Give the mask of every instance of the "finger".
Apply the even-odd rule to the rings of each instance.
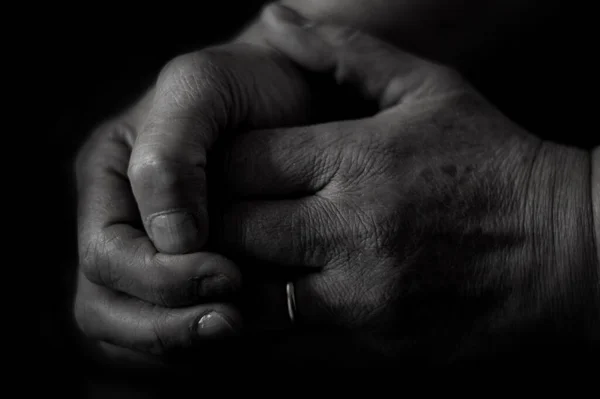
[[[298,197],[316,195],[330,197],[355,182],[356,178],[378,172],[364,168],[364,154],[368,151],[384,156],[388,150],[386,142],[380,138],[385,137],[387,125],[380,123],[372,118],[357,120],[336,122],[291,128],[249,132],[235,137],[231,142],[224,157],[224,180],[228,183],[224,186],[236,198],[259,199],[268,199]]]
[[[227,148],[224,165],[226,188],[236,197],[296,196],[311,195],[325,188],[332,180],[339,169],[343,153],[340,139],[348,139],[361,125],[356,121],[350,122],[338,122],[284,129],[278,129],[249,132],[235,137]]]
[[[178,57],[163,70],[159,79],[153,105],[135,144],[129,168],[129,176],[146,230],[158,250],[165,253],[185,253],[200,250],[206,242],[208,230],[206,179],[207,153],[221,133],[234,131],[243,124],[244,129],[255,129],[301,123],[307,119],[309,104],[307,91],[292,64],[283,64],[255,49],[238,46],[234,58],[231,50],[216,48]]]
[[[79,297],[75,309],[76,320],[81,330],[90,338],[133,350],[155,355],[160,355],[194,346],[197,342],[237,335],[241,327],[241,315],[229,304],[207,304],[177,309],[168,309],[153,305],[135,298],[113,292],[90,282],[80,273],[78,284]]]
[[[139,213],[125,174],[129,152],[128,136],[130,132],[125,126],[111,126],[102,130],[90,147],[94,150],[80,157],[77,168],[79,191],[78,239],[80,267],[89,280],[152,303],[170,307],[188,305],[210,298],[223,297],[239,289],[241,279],[239,271],[230,261],[219,255],[208,253],[198,253],[183,255],[168,255],[158,253],[143,231],[135,227],[139,224]]]
[[[319,270],[312,269],[304,272],[294,271],[288,268],[276,270],[266,267],[261,261],[253,265],[253,272],[245,287],[240,309],[245,321],[244,329],[246,335],[253,339],[266,337],[269,333],[288,332],[293,328],[312,327],[321,326],[330,328],[343,325],[347,322],[344,318],[350,313],[343,302],[344,292],[348,290],[345,275],[334,268]]]
[[[270,201],[247,201],[234,204],[223,211],[219,232],[219,246],[233,256],[242,257],[248,261],[257,260],[263,263],[302,268],[321,268],[335,260],[339,247],[344,245],[343,232],[338,231],[340,226],[339,213],[334,203],[317,195],[299,199]]]
[[[208,230],[208,222],[206,212],[206,153],[216,136],[216,126],[228,116],[224,112],[228,106],[222,94],[226,89],[207,82],[220,82],[217,71],[208,67],[201,57],[196,58],[202,64],[200,72],[193,71],[194,61],[181,57],[172,61],[161,73],[151,109],[134,145],[128,170],[128,175],[146,231],[157,249],[165,253],[185,253],[199,250],[204,244]]]
[[[398,104],[408,99],[431,94],[431,90],[439,90],[438,74],[431,74],[431,69],[439,70],[443,75],[452,73],[445,68],[401,50],[368,34],[343,26],[315,23],[306,19],[290,8],[274,3],[262,14],[265,24],[267,41],[277,49],[304,67],[317,72],[333,72],[338,83],[354,85],[366,99],[377,101],[382,109]]]
[[[82,271],[90,281],[154,304],[169,307],[176,307],[189,305],[212,299],[231,297],[241,287],[241,275],[235,265],[229,260],[219,254],[204,252],[179,255],[169,255],[158,253],[143,231],[138,230],[126,224],[115,224],[107,227],[97,232],[89,244],[80,260]]]

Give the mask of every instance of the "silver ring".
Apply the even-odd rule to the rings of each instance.
[[[293,282],[288,282],[286,285],[286,292],[287,300],[288,314],[291,322],[293,323],[295,322],[296,308],[295,288]]]

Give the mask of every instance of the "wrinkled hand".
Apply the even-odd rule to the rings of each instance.
[[[232,43],[177,57],[163,69],[154,88],[137,104],[124,114],[98,128],[79,153],[76,167],[79,195],[78,240],[80,263],[75,306],[76,319],[83,332],[116,354],[129,353],[118,348],[133,349],[135,353],[165,354],[173,350],[191,347],[199,340],[237,334],[242,323],[239,310],[231,304],[232,296],[239,291],[241,280],[240,270],[231,261],[205,247],[208,234],[206,171],[208,153],[218,139],[239,129],[253,129],[307,123],[310,110],[310,97],[298,69],[266,46]]]
[[[556,332],[561,319],[582,327],[582,313],[568,312],[593,297],[593,282],[581,279],[591,259],[590,252],[577,246],[589,227],[586,214],[577,204],[585,203],[588,166],[579,151],[547,144],[510,122],[452,70],[412,56],[363,33],[336,26],[300,23],[295,15],[270,21],[268,41],[307,70],[333,73],[338,83],[355,86],[365,97],[380,104],[380,112],[369,118],[302,127],[249,132],[235,139],[229,159],[227,183],[238,200],[225,211],[221,234],[222,250],[261,264],[311,267],[314,272],[295,280],[300,325],[340,329],[356,346],[391,356],[411,354],[444,361],[506,342],[496,339],[551,323]],[[570,239],[560,240],[558,234],[566,234]]]

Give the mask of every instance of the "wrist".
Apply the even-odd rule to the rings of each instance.
[[[530,214],[534,224],[534,238],[535,263],[538,268],[539,287],[539,297],[555,322],[559,334],[588,340],[598,321],[598,297],[597,292],[598,273],[596,243],[594,229],[592,201],[590,197],[592,170],[589,151],[548,142],[544,142],[535,161],[530,186],[535,193]]]

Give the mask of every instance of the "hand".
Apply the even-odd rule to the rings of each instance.
[[[214,47],[176,58],[164,68],[155,86],[138,104],[115,120],[106,123],[95,132],[80,152],[76,166],[79,194],[79,237],[80,264],[75,306],[76,319],[84,334],[100,342],[112,356],[147,354],[161,355],[194,346],[198,341],[237,334],[242,323],[238,309],[230,303],[241,286],[241,275],[236,265],[221,255],[207,251],[206,166],[208,152],[220,136],[237,129],[282,126],[308,121],[310,99],[303,78],[292,64],[267,47],[237,43]],[[118,348],[134,349],[131,353]]]
[[[586,197],[589,186],[589,165],[584,152],[544,142],[509,121],[452,70],[412,56],[363,33],[335,26],[297,23],[298,16],[270,21],[269,43],[310,71],[333,72],[338,83],[354,85],[366,98],[380,103],[380,112],[369,118],[293,128],[252,132],[236,137],[229,158],[228,186],[239,201],[224,211],[220,247],[234,258],[282,267],[311,267],[315,272],[295,279],[299,323],[305,326],[340,329],[356,346],[394,358],[414,354],[421,359],[447,361],[512,344],[511,338],[524,338],[524,332],[536,331],[535,340],[548,335],[587,335],[586,319],[593,314],[594,280],[586,278],[592,264],[591,221]]]

